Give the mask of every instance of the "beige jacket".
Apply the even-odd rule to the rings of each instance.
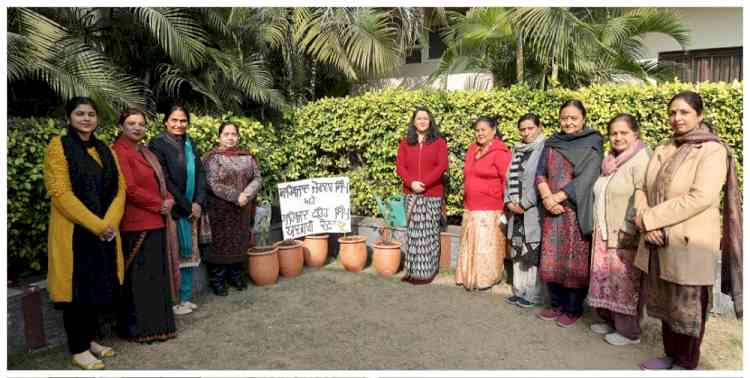
[[[607,233],[607,248],[636,249],[638,244],[639,234],[634,222],[636,210],[647,207],[647,203],[643,188],[646,170],[650,156],[650,150],[644,148],[634,156],[619,167],[609,180],[606,188],[604,202],[604,210]],[[605,176],[598,179],[605,180]]]
[[[667,234],[668,245],[658,249],[661,279],[681,285],[713,285],[715,277],[715,259],[719,256],[721,218],[720,207],[722,189],[726,181],[727,165],[727,151],[723,146],[713,141],[695,145],[676,173],[670,186],[667,191],[667,201],[643,211],[642,216],[645,228],[649,231],[664,228]],[[656,176],[663,163],[676,152],[677,148],[673,143],[657,147],[647,169],[645,187],[647,193],[655,189]],[[648,273],[650,250],[645,245],[645,240],[641,240],[634,265]]]

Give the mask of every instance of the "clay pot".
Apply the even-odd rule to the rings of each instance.
[[[328,242],[329,234],[323,234],[321,235],[309,235],[304,238],[303,245],[305,266],[306,265],[313,267],[322,267],[326,262],[328,254]]]
[[[451,261],[451,238],[452,234],[445,232],[440,232],[440,248],[439,271],[447,271],[450,269]]]
[[[389,241],[387,244],[381,241],[377,241],[373,246],[373,264],[378,275],[385,278],[390,277],[397,272],[400,265],[401,255],[401,241]]]
[[[366,241],[368,237],[361,235],[350,236],[340,237],[338,241],[340,245],[339,250],[340,261],[342,265],[347,271],[354,272],[360,272],[365,266],[367,259]]]
[[[278,255],[280,273],[283,277],[290,278],[296,277],[302,273],[304,262],[303,243],[298,240],[287,240],[276,243],[275,246],[279,248]]]
[[[270,285],[276,283],[279,275],[279,269],[278,248],[274,246],[268,246],[260,247],[256,246],[251,248],[247,253],[248,257],[248,273],[255,285],[260,286]]]

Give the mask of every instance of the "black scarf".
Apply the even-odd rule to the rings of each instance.
[[[601,164],[603,157],[603,139],[600,133],[590,128],[585,128],[574,134],[556,133],[546,141],[545,145],[554,149],[573,165],[575,192],[575,201],[568,200],[575,208],[578,222],[583,235],[590,235],[593,231],[593,186],[601,171]]]
[[[104,218],[118,191],[119,180],[117,167],[110,149],[92,134],[89,141],[83,141],[74,129],[69,126],[67,135],[60,137],[68,169],[73,192],[86,208],[100,218]],[[73,230],[73,256],[72,301],[81,304],[110,305],[116,302],[119,288],[117,273],[115,240],[103,241],[84,227],[76,224]],[[95,148],[101,162],[101,166],[87,151],[91,147]]]
[[[61,140],[68,167],[70,180],[74,194],[90,211],[100,217],[104,217],[118,190],[118,171],[110,149],[92,133],[88,141],[83,141],[78,134],[72,127],[68,126],[68,133]],[[86,150],[90,147],[94,147],[101,161],[100,166]]]

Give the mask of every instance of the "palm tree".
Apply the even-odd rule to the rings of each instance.
[[[652,63],[643,60],[642,36],[647,33],[661,33],[672,38],[684,47],[689,39],[688,31],[673,12],[663,9],[637,8],[475,8],[464,14],[454,14],[451,20],[452,30],[442,35],[448,46],[433,77],[457,70],[476,69],[494,72],[496,84],[503,85],[526,81],[530,86],[545,87],[548,80],[572,87],[585,85],[593,82],[611,80],[627,74],[644,80],[653,77],[659,78],[669,73]]]
[[[283,109],[287,104],[281,93],[275,86],[273,75],[265,56],[257,41],[257,33],[252,18],[255,12],[249,8],[203,8],[197,10],[196,17],[207,34],[207,39],[212,42],[205,47],[205,57],[198,65],[192,66],[179,61],[157,64],[158,81],[157,88],[170,96],[196,98],[198,108],[204,111],[217,113],[230,112],[241,113],[243,109],[255,103],[275,109]]]
[[[391,71],[401,64],[404,52],[414,45],[422,20],[420,8],[115,8],[11,8],[8,45],[9,57],[8,75],[10,84],[30,78],[51,86],[63,101],[75,95],[90,95],[111,108],[138,105],[153,111],[155,105],[176,97],[210,112],[245,112],[249,109],[283,109],[288,103],[299,104],[318,96],[316,89],[321,80],[338,80],[359,81]]]
[[[558,81],[563,73],[567,75],[569,84],[575,86],[593,82],[610,80],[622,75],[630,75],[644,80],[660,74],[658,67],[652,63],[643,61],[643,48],[642,37],[647,33],[658,33],[674,39],[683,49],[689,42],[689,31],[674,12],[668,9],[644,8],[519,8],[512,11],[510,17],[514,27],[522,33],[536,60],[544,66],[552,81]]]
[[[124,72],[101,51],[86,40],[78,37],[69,30],[53,20],[27,8],[10,8],[8,16],[9,21],[8,40],[8,82],[25,79],[34,79],[46,82],[62,100],[66,100],[75,96],[86,95],[95,99],[100,106],[100,111],[105,118],[110,117],[115,113],[113,109],[131,105],[139,105],[145,107],[149,105],[149,91],[140,80]],[[87,26],[96,21],[92,16],[80,20],[80,25]]]

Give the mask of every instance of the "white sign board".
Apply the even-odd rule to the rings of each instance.
[[[287,240],[318,233],[344,233],[351,232],[350,198],[348,177],[330,177],[303,180],[278,184],[283,233],[283,238]]]

